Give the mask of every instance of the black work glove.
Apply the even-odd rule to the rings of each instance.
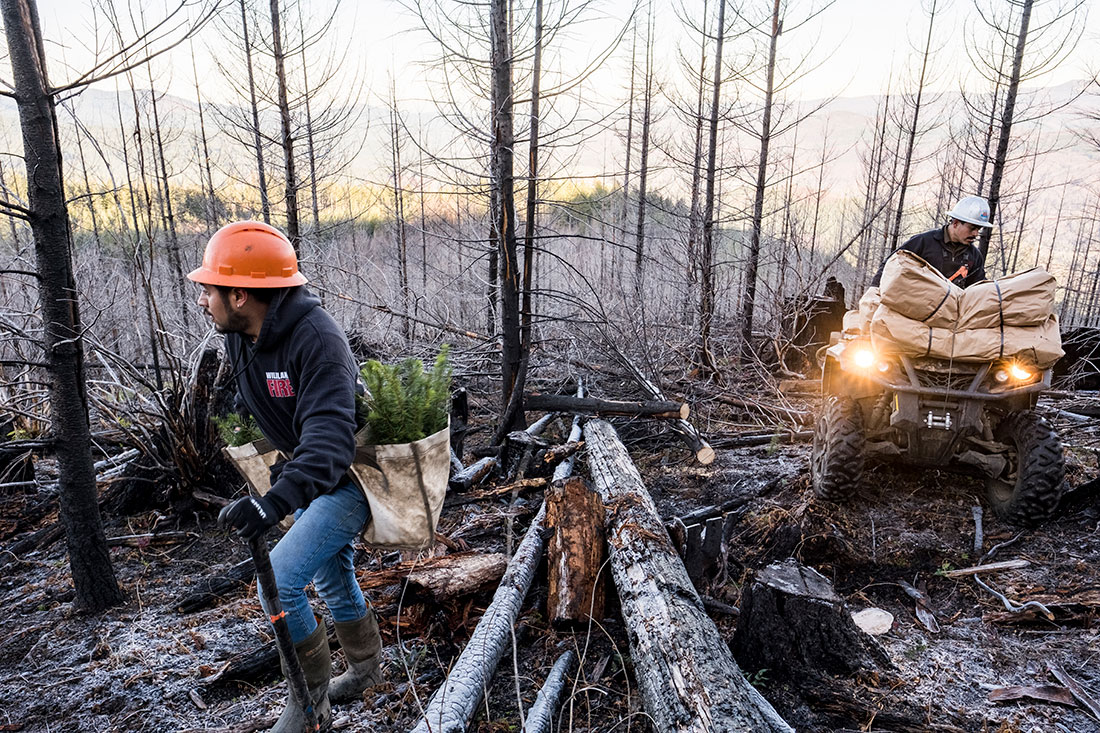
[[[218,526],[224,528],[228,525],[236,528],[238,536],[246,540],[252,540],[280,521],[287,513],[285,505],[275,497],[249,497],[239,499],[223,508],[217,518]]]

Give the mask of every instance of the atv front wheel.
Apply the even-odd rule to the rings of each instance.
[[[826,396],[821,415],[815,425],[811,471],[812,486],[815,494],[823,499],[836,500],[846,497],[857,488],[862,477],[864,462],[864,440],[862,412],[857,402],[848,396]]]
[[[1010,446],[1009,462],[1000,477],[987,479],[987,494],[993,509],[1000,518],[1010,523],[1023,526],[1034,526],[1047,519],[1053,514],[1060,500],[1064,474],[1064,462],[1061,442],[1049,423],[1033,411],[1023,411],[1003,420],[995,433],[997,440]]]

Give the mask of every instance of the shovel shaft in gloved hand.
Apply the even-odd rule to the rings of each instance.
[[[320,730],[317,717],[302,668],[297,655],[280,601],[264,533],[248,541],[256,572],[270,620],[274,628],[278,649],[285,664],[291,700],[302,708],[307,722],[306,731]]]

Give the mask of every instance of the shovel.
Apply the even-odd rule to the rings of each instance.
[[[285,665],[291,699],[302,708],[307,722],[306,731],[319,731],[319,725],[306,682],[296,651],[292,642],[288,625],[279,599],[274,575],[264,534],[260,535],[248,541],[258,581],[262,590],[266,608],[270,610],[269,619],[274,627],[277,646]]]

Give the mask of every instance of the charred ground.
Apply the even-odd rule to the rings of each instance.
[[[704,468],[689,461],[681,447],[647,424],[618,423],[664,520],[710,505],[733,505],[724,564],[699,590],[710,598],[735,607],[755,570],[791,556],[829,577],[853,611],[872,606],[893,613],[894,626],[880,638],[894,667],[884,674],[860,676],[814,691],[756,668],[745,673],[796,730],[1099,731],[1100,724],[1080,707],[1033,701],[989,702],[993,688],[1053,684],[1047,665],[1055,661],[1088,689],[1098,691],[1096,613],[1100,591],[1095,571],[1100,555],[1095,539],[1100,511],[1088,490],[1072,493],[1060,517],[1040,528],[1023,532],[984,515],[982,553],[975,553],[973,506],[981,506],[981,483],[946,473],[873,468],[860,494],[843,504],[816,501],[809,489],[807,444],[720,449],[715,463]],[[153,511],[127,517],[107,516],[108,537],[168,529],[187,533],[186,542],[164,547],[117,547],[112,551],[116,571],[129,596],[126,604],[94,618],[74,613],[63,542],[18,555],[5,553],[0,593],[8,618],[0,634],[0,729],[30,731],[118,731],[251,730],[274,719],[286,690],[272,666],[246,680],[231,680],[233,666],[271,640],[250,585],[229,593],[214,606],[183,615],[175,610],[180,598],[248,556],[242,543],[214,527],[209,512],[166,515]],[[507,731],[521,728],[518,698],[528,706],[560,651],[572,647],[581,659],[555,729],[581,731],[651,730],[633,681],[629,648],[613,603],[605,619],[577,631],[558,631],[545,620],[545,574],[540,572],[516,628],[515,653],[503,659],[472,731]],[[335,726],[347,730],[404,731],[411,727],[491,598],[493,587],[439,602],[417,597],[402,581],[411,559],[363,551],[357,561],[361,580],[383,622],[387,682],[360,702],[336,708]],[[454,503],[445,512],[440,529],[450,542],[433,553],[502,552],[523,534],[541,499],[541,489]],[[1071,487],[1084,486],[1097,475],[1096,420],[1058,423],[1067,447]],[[1028,567],[985,576],[987,583],[1015,601],[1040,600],[1055,614],[1013,613],[969,576],[950,578],[945,572],[977,564],[983,561],[1026,559]],[[46,514],[29,527],[17,520],[26,498],[6,498],[4,548],[54,519]],[[918,619],[902,581],[925,591],[940,630],[932,633]],[[700,411],[710,435],[741,418],[724,406]],[[1046,413],[1058,421],[1058,409],[1086,412],[1095,404],[1045,401]],[[726,638],[732,638],[737,618],[719,611],[711,614]]]

